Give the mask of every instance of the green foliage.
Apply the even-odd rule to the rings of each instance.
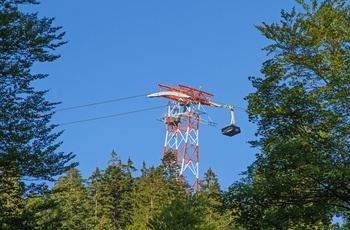
[[[31,194],[26,200],[25,215],[25,223],[21,226],[28,226],[28,229],[34,229],[39,230],[43,229],[52,230],[58,229],[60,225],[60,219],[58,213],[58,204],[52,197],[50,192],[46,186],[44,189],[44,193],[39,195],[35,194]]]
[[[25,201],[22,196],[25,190],[23,182],[19,182],[18,177],[14,177],[12,172],[2,171],[0,175],[0,217],[0,228],[5,230],[7,229],[11,229],[19,224],[23,224],[24,219],[23,218],[23,214],[25,205]]]
[[[205,177],[200,183],[202,187],[197,194],[189,193],[187,184],[177,180],[177,171],[173,156],[165,157],[163,163],[157,167],[152,166],[148,168],[143,162],[141,177],[132,177],[136,171],[130,158],[124,164],[113,150],[107,169],[101,170],[97,167],[87,182],[76,168],[70,168],[63,176],[59,177],[51,191],[44,185],[39,191],[36,184],[33,189],[27,191],[27,197],[23,199],[24,185],[15,178],[6,177],[8,182],[0,184],[0,189],[9,192],[0,196],[1,207],[5,216],[0,216],[1,224],[1,229],[14,229],[13,226],[21,226],[15,229],[130,229],[235,229],[226,209],[222,209],[223,198],[218,181],[214,172],[210,169],[205,173]]]
[[[259,148],[261,152],[246,173],[246,178],[240,182],[235,183],[226,194],[227,203],[239,211],[235,213],[238,222],[250,229],[317,229],[330,224],[331,217],[336,213],[341,215],[350,211],[349,167],[350,151],[349,135],[350,121],[349,111],[350,87],[350,17],[350,7],[342,0],[312,1],[309,6],[305,1],[298,1],[304,12],[296,12],[295,8],[289,13],[282,10],[280,23],[266,24],[257,27],[266,38],[270,39],[273,43],[264,49],[273,57],[264,63],[261,72],[265,78],[249,77],[257,91],[245,98],[249,101],[248,111],[250,120],[258,125],[257,135],[259,139],[251,142],[252,146]]]
[[[103,224],[101,225],[105,225],[104,220],[103,222],[100,215],[101,211],[101,206],[100,201],[101,197],[100,192],[101,194],[101,180],[102,174],[99,168],[97,167],[93,174],[89,177],[87,190],[88,192],[89,201],[90,205],[92,208],[92,214],[90,217],[93,224],[93,225],[97,226],[101,223]],[[99,229],[98,227],[96,228]]]
[[[202,218],[201,206],[200,206],[198,197],[190,194],[186,194],[188,195],[177,196],[171,201],[169,205],[164,206],[161,210],[159,214],[153,216],[147,225],[150,229],[159,230],[185,230],[189,229],[193,230],[200,229],[214,229],[205,227],[204,219]]]
[[[88,217],[92,216],[91,209],[88,200],[88,196],[86,187],[84,185],[85,180],[82,177],[79,171],[75,168],[72,168],[66,172],[64,176],[61,176],[55,184],[52,190],[52,198],[59,204],[56,210],[51,211],[58,213],[60,222],[59,225],[59,229],[91,229],[91,224]]]
[[[132,209],[132,202],[131,198],[133,181],[131,175],[134,168],[130,159],[129,160],[127,165],[123,164],[114,151],[112,151],[110,163],[104,172],[99,177],[97,171],[95,173],[95,183],[97,187],[94,188],[95,212],[97,229],[125,229],[130,222],[130,217]]]
[[[160,213],[162,209],[170,203],[174,199],[176,195],[185,193],[185,181],[179,182],[177,179],[178,168],[173,154],[169,153],[164,156],[161,165],[157,167],[151,166],[153,167],[147,168],[144,162],[141,177],[136,180],[136,192],[134,198],[134,211],[132,217],[133,223],[128,229],[147,229],[147,225],[149,220]]]
[[[50,62],[59,58],[59,54],[51,54],[54,50],[64,44],[63,38],[64,33],[60,32],[61,27],[52,27],[53,18],[39,18],[37,13],[23,13],[17,7],[22,4],[39,4],[34,0],[0,0],[0,115],[0,229],[48,229],[40,216],[48,209],[53,208],[53,203],[40,198],[40,186],[34,186],[23,183],[28,180],[51,180],[68,169],[67,163],[74,158],[73,154],[65,154],[57,150],[61,143],[56,141],[62,132],[54,132],[55,125],[49,124],[53,114],[52,109],[58,104],[46,101],[44,97],[47,91],[36,91],[32,86],[35,81],[46,78],[48,74],[32,74],[31,69],[34,63]],[[38,197],[34,198],[35,193]]]
[[[220,191],[220,186],[216,175],[210,167],[205,174],[204,172],[204,178],[200,182],[200,189],[197,195],[200,200],[200,204],[202,208],[201,215],[205,222],[206,226],[210,226],[214,229],[227,229],[229,226],[231,221],[230,213],[226,210],[222,208],[223,202],[223,194],[221,190]]]
[[[52,177],[60,174],[67,170],[66,165],[75,155],[56,152],[61,143],[55,142],[61,132],[53,133],[54,125],[48,125],[53,114],[52,110],[57,103],[51,103],[45,100],[44,97],[47,91],[36,91],[32,86],[33,81],[45,78],[48,74],[32,74],[31,69],[32,65],[37,62],[47,62],[56,60],[60,56],[49,53],[65,43],[61,41],[65,33],[59,33],[60,27],[52,27],[53,18],[38,18],[38,15],[34,13],[23,13],[18,10],[17,4],[22,3],[30,3],[34,1],[0,1],[1,10],[0,15],[0,71],[1,75],[0,84],[0,138],[0,169],[3,170],[9,166],[15,169],[14,173],[19,175],[23,179],[31,178],[46,179],[51,180]]]

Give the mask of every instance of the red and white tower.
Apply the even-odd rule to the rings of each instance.
[[[208,117],[208,121],[200,117],[206,113],[203,107],[204,105],[208,106],[221,107],[221,105],[213,102],[210,100],[213,94],[182,85],[178,85],[178,87],[172,87],[159,84],[160,91],[147,96],[151,98],[156,97],[161,97],[169,99],[169,101],[166,112],[161,119],[166,125],[166,132],[163,155],[171,151],[175,155],[179,169],[178,178],[180,182],[185,176],[188,183],[192,181],[191,189],[198,190],[199,186],[199,124],[204,123],[214,125],[214,123]],[[185,175],[185,170],[187,174]]]

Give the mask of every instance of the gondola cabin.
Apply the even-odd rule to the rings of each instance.
[[[238,134],[242,132],[241,131],[240,127],[237,126],[232,124],[227,126],[223,128],[222,129],[222,134],[228,136],[232,137],[233,136]]]

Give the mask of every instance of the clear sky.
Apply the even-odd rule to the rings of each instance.
[[[213,101],[232,105],[243,109],[248,105],[244,98],[254,90],[247,76],[261,76],[260,70],[263,62],[268,58],[262,48],[270,43],[260,33],[254,26],[266,22],[279,22],[281,8],[290,11],[295,4],[293,0],[247,0],[243,1],[225,0],[216,1],[200,0],[175,1],[165,0],[107,0],[103,1],[61,0],[50,0],[29,9],[38,12],[40,16],[55,17],[54,25],[60,25],[66,33],[65,39],[70,42],[57,50],[62,56],[59,60],[34,66],[34,71],[51,74],[48,78],[36,84],[37,89],[51,89],[46,98],[50,101],[62,101],[56,109],[61,109],[151,93],[159,90],[158,83],[173,86],[181,84],[199,89],[214,94]],[[148,166],[160,164],[165,136],[165,125],[157,120],[164,112],[168,100],[159,98],[151,99],[144,96],[131,99],[71,110],[58,111],[53,118],[53,123],[60,124],[163,106],[163,108],[92,121],[60,126],[57,131],[64,129],[64,133],[60,139],[63,143],[60,150],[66,152],[74,152],[80,164],[78,168],[86,179],[98,167],[103,170],[107,165],[112,148],[125,163],[129,156],[134,162],[134,166],[140,170],[143,159]],[[253,161],[259,149],[251,149],[247,141],[255,139],[256,126],[248,122],[247,113],[236,111],[236,124],[242,128],[242,133],[230,138],[221,134],[221,128],[230,123],[230,113],[228,109],[207,107],[210,118],[218,124],[217,128],[201,124],[199,137],[200,179],[210,166],[217,175],[223,190],[240,178],[239,173],[245,170]]]

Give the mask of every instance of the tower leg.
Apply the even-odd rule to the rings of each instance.
[[[199,185],[199,159],[198,133],[200,118],[199,111],[200,105],[190,103],[186,105],[183,105],[178,102],[174,102],[170,101],[168,105],[167,114],[163,120],[166,121],[166,135],[163,155],[170,151],[174,153],[179,167],[178,181],[186,179],[190,186],[191,190],[198,191]]]

